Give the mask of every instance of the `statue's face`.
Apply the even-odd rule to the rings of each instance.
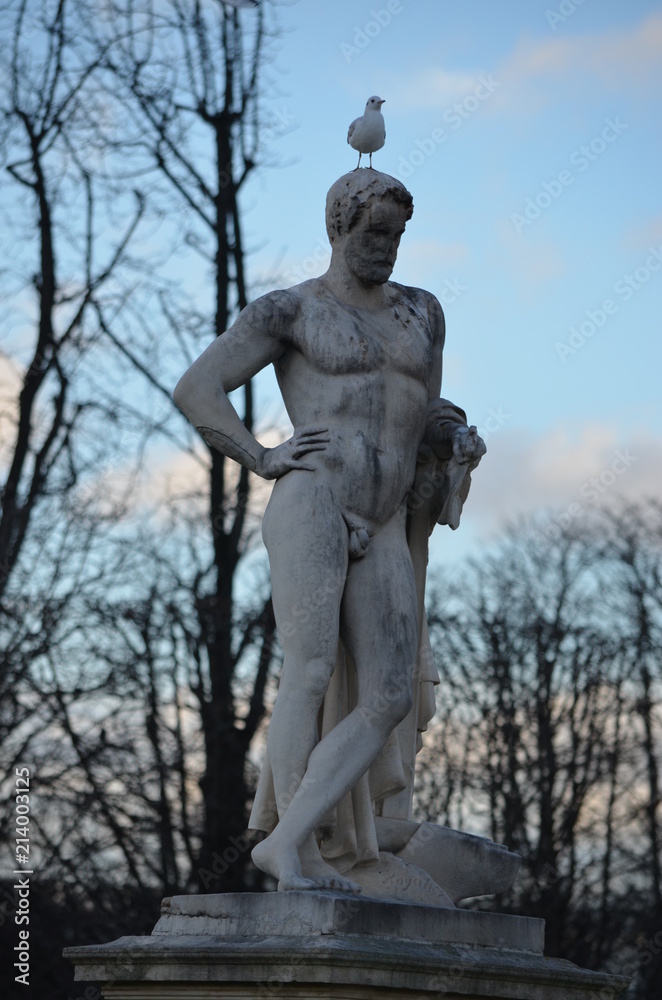
[[[365,207],[353,229],[344,238],[341,251],[350,270],[364,285],[380,285],[388,280],[393,270],[401,237],[404,231],[407,218],[407,211],[405,207],[389,199]]]

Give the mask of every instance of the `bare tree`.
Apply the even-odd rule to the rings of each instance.
[[[105,38],[94,25],[98,49],[103,55],[106,86],[118,94],[125,112],[120,146],[131,151],[133,170],[137,164],[153,178],[151,209],[176,214],[182,221],[182,238],[199,258],[213,290],[212,315],[201,318],[198,335],[220,336],[248,300],[240,201],[242,187],[258,163],[260,129],[265,125],[260,110],[260,79],[267,37],[263,8],[243,14],[234,7],[168,0],[157,5],[145,0],[141,4],[113,5],[112,38]],[[275,625],[269,594],[240,622],[236,593],[238,570],[253,529],[249,516],[252,481],[249,472],[210,449],[208,527],[212,558],[199,562],[190,580],[197,619],[197,631],[189,636],[197,674],[192,686],[199,708],[205,744],[205,771],[201,781],[204,804],[204,823],[198,867],[203,888],[217,878],[216,888],[237,889],[243,886],[245,863],[228,867],[217,862],[245,831],[247,798],[247,754],[265,712],[264,697],[269,671],[273,670]],[[254,679],[246,712],[238,695],[252,655]],[[250,430],[255,426],[252,384],[244,389],[243,421]],[[182,356],[182,372],[191,360],[191,347]],[[172,328],[178,321],[170,314]]]
[[[643,928],[655,926],[659,894],[659,838],[660,612],[662,557],[660,505],[642,505],[601,513],[577,531],[569,529],[550,539],[549,524],[543,517],[513,530],[498,550],[472,566],[458,582],[440,586],[431,614],[432,634],[442,668],[439,723],[429,752],[430,770],[418,791],[419,809],[455,826],[470,826],[522,853],[525,863],[514,896],[498,902],[547,919],[547,950],[595,967],[626,953]]]
[[[92,53],[86,61],[71,43],[77,24],[76,5],[65,0],[53,5],[13,0],[3,5],[4,50],[8,58],[0,92],[0,151],[5,175],[0,204],[6,223],[3,251],[4,295],[8,304],[2,330],[4,345],[0,361],[4,386],[2,421],[0,544],[0,629],[3,651],[0,673],[3,735],[15,732],[33,711],[32,701],[19,698],[20,682],[28,679],[31,664],[53,639],[49,622],[55,613],[62,614],[63,597],[55,584],[54,569],[61,568],[66,554],[61,544],[71,526],[70,519],[58,520],[68,502],[113,456],[106,429],[117,421],[117,403],[94,391],[95,367],[101,359],[95,311],[101,301],[117,297],[129,246],[141,226],[144,205],[140,197],[132,197],[111,215],[95,173],[95,100],[91,84],[96,65]]]
[[[607,523],[600,556],[606,571],[604,603],[610,626],[619,638],[624,669],[624,693],[628,706],[627,723],[638,752],[625,772],[629,789],[628,816],[631,820],[631,835],[621,849],[627,861],[638,904],[634,908],[633,921],[644,941],[650,940],[648,928],[662,928],[662,787],[661,783],[662,753],[662,506],[658,500],[645,503],[624,503],[606,513]],[[645,960],[637,962],[636,981],[643,995],[655,996],[662,974],[662,947],[650,947]],[[647,916],[645,923],[638,918],[641,913]]]
[[[180,497],[180,548],[153,540],[152,549],[170,553],[172,572],[160,579],[179,582],[167,596],[159,584],[136,586],[135,603],[145,608],[158,597],[162,607],[160,650],[171,640],[168,666],[162,656],[155,690],[181,654],[173,635],[183,628],[189,665],[172,697],[194,699],[204,738],[203,808],[197,812],[203,835],[187,832],[182,857],[166,843],[170,784],[160,790],[165,883],[188,884],[193,869],[206,889],[218,876],[218,886],[242,887],[246,862],[230,866],[218,861],[245,831],[250,746],[264,716],[268,675],[276,668],[275,627],[268,589],[250,607],[235,596],[238,569],[256,526],[250,515],[252,483],[248,473],[192,440],[170,398],[170,387],[208,338],[221,334],[248,298],[239,200],[242,187],[256,165],[261,127],[258,86],[266,35],[262,10],[243,15],[229,7],[174,2],[109,4],[102,12],[81,2],[43,3],[11,0],[13,68],[6,81],[4,133],[11,179],[32,194],[15,229],[35,218],[41,271],[33,283],[39,305],[38,334],[32,357],[26,362],[0,527],[5,584],[15,569],[38,499],[47,497],[49,476],[59,494],[79,487],[94,467],[98,489],[103,467],[111,464],[108,420],[122,425],[116,441],[131,439],[137,466],[146,439],[155,432],[188,451],[209,470],[206,540],[196,496]],[[179,294],[169,249],[175,236],[200,257],[214,292],[192,309]],[[81,768],[80,713],[71,712],[53,663],[53,682],[42,702],[51,706]],[[143,706],[147,740],[156,761],[161,753],[156,707],[148,698]],[[99,626],[121,617],[122,601],[111,597],[119,588],[108,585],[106,610],[95,608]],[[99,416],[82,449],[76,452],[74,428],[89,414]],[[159,252],[139,253],[135,236],[141,232],[159,238]],[[126,673],[140,670],[139,644],[125,643]],[[130,398],[121,384],[123,374],[148,391]],[[246,387],[244,420],[253,427],[253,393]],[[100,648],[96,671],[109,678],[103,666],[118,663]],[[50,424],[44,427],[50,381],[54,389]],[[92,753],[85,781],[91,783],[99,758]],[[43,60],[33,55],[35,33],[45,52]],[[14,655],[15,670],[25,670],[26,657]],[[105,784],[95,778],[101,799]]]

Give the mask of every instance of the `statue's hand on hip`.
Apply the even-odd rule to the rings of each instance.
[[[290,439],[275,447],[263,449],[257,460],[255,472],[266,480],[280,478],[288,472],[294,470],[315,471],[316,467],[309,457],[312,453],[325,450],[330,439],[326,428],[307,427],[296,430]]]

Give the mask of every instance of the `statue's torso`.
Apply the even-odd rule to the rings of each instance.
[[[295,429],[308,426],[327,427],[331,439],[325,451],[312,456],[318,473],[330,484],[343,510],[375,526],[386,522],[400,506],[413,482],[417,452],[425,427],[433,354],[433,333],[422,294],[389,284],[389,308],[375,312],[355,308],[338,301],[321,282],[310,282],[292,291],[301,297],[297,317],[287,341],[291,344],[275,365],[285,404]]]

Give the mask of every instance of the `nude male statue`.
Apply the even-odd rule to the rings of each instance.
[[[400,240],[413,208],[411,195],[398,180],[367,168],[339,178],[327,196],[327,228],[332,247],[330,267],[322,277],[262,297],[244,309],[234,324],[203,353],[178,383],[174,399],[210,444],[265,479],[276,479],[263,522],[263,535],[270,561],[274,609],[284,653],[282,679],[267,739],[279,822],[252,853],[257,866],[277,879],[280,889],[330,889],[355,892],[360,887],[322,859],[315,834],[325,817],[366,773],[412,704],[412,673],[417,654],[418,614],[413,570],[405,529],[407,499],[415,478],[420,444],[463,462],[478,461],[486,446],[464,422],[439,420],[444,318],[440,304],[431,293],[390,282]],[[245,427],[226,396],[269,364],[273,363],[294,434],[278,447],[264,448]],[[335,663],[340,639],[356,667],[357,704],[322,740],[316,724]],[[320,585],[325,601],[291,627],[293,610]],[[392,693],[379,712],[369,710],[384,689]]]

